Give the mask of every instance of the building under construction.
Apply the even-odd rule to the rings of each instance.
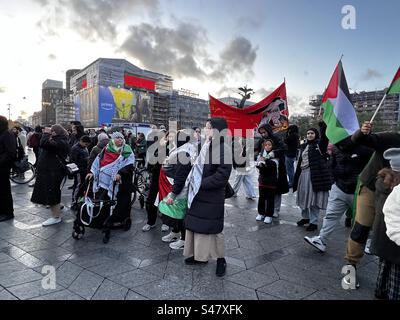
[[[387,89],[382,90],[356,92],[349,95],[356,110],[357,116],[360,122],[370,119],[381,101]],[[375,119],[375,125],[383,130],[393,131],[398,129],[399,123],[399,115],[400,103],[399,94],[386,95],[387,96]],[[322,95],[311,96],[309,103],[311,107],[311,116],[316,117],[320,114],[319,113],[323,114],[323,107],[321,110],[322,99]]]

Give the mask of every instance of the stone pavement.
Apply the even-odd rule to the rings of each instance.
[[[215,276],[216,261],[211,261],[205,266],[185,266],[181,250],[172,250],[161,239],[160,220],[157,221],[157,227],[145,233],[140,230],[146,221],[145,211],[140,209],[137,202],[132,210],[132,229],[127,232],[120,230],[113,231],[109,244],[102,244],[102,233],[98,230],[87,229],[84,238],[76,242],[71,236],[74,216],[68,209],[64,210],[64,218],[61,224],[45,228],[40,225],[49,215],[49,209],[32,204],[29,200],[33,189],[25,185],[13,185],[15,220],[0,223],[0,299],[68,300],[73,299],[124,299],[128,300],[145,299],[185,299],[202,300],[237,299],[242,300],[313,299],[372,299],[378,266],[376,257],[365,256],[358,271],[361,288],[357,290],[344,290],[341,286],[341,270],[346,240],[349,232],[342,221],[325,254],[321,254],[304,242],[303,237],[309,233],[295,224],[300,215],[295,205],[295,197],[292,193],[283,196],[280,219],[274,219],[272,226],[255,221],[257,202],[245,199],[242,188],[238,197],[227,200],[224,232],[226,247],[227,273],[222,279]],[[56,287],[51,289],[44,289],[42,285],[44,265],[50,265],[56,267]],[[70,205],[70,191],[66,188],[73,182],[69,179],[63,190],[63,204]]]

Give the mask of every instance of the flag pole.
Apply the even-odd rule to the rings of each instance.
[[[370,121],[371,124],[374,120],[377,114],[383,103],[386,98],[387,94],[387,92],[386,92],[377,108],[374,113]]]

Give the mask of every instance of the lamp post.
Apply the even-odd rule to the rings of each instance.
[[[11,111],[10,107],[11,109],[11,104],[9,103],[7,104],[8,108],[9,116],[9,121],[11,121]]]

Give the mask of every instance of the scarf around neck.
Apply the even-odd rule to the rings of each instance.
[[[113,139],[110,139],[110,141],[108,143],[106,151],[116,154],[122,155],[124,159],[125,158],[128,158],[133,151],[132,150],[130,146],[126,144],[124,144],[120,147],[117,147]]]

